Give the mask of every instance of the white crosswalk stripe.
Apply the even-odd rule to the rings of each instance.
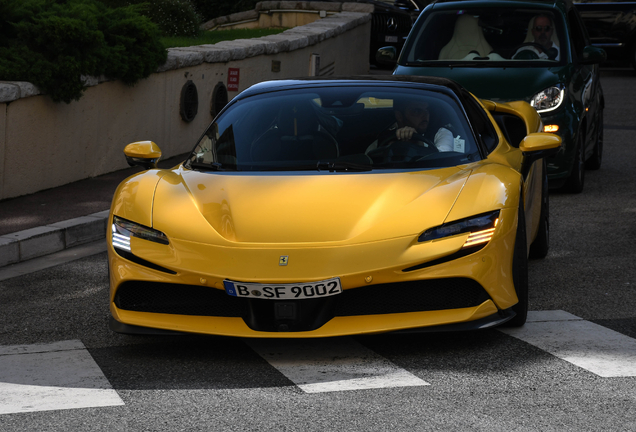
[[[602,377],[629,377],[636,376],[636,339],[624,335],[561,310],[545,311],[529,312],[528,321],[522,328],[502,328],[501,331],[524,341],[552,354],[557,357],[576,365]]]
[[[123,401],[112,387],[81,341],[72,340],[45,344],[0,346],[0,414],[125,405]],[[246,343],[270,364],[306,393],[314,393],[398,387],[429,386],[427,382],[360,344],[351,338],[328,338],[324,339],[245,339]],[[499,328],[502,332],[526,342],[601,377],[636,377],[636,340],[627,336],[563,311],[530,311],[526,325],[521,328]]]
[[[288,340],[246,340],[247,344],[279,371],[305,392],[312,393],[397,387],[425,386],[430,384],[394,364],[393,363],[349,338],[336,338],[334,339]]]
[[[123,401],[112,387],[81,341],[71,340],[45,344],[6,346],[0,346],[0,414],[68,409],[124,405]]]

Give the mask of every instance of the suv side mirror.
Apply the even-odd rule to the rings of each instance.
[[[376,53],[376,61],[380,64],[389,66],[393,66],[397,63],[397,59],[398,55],[395,47],[389,46],[378,49]]]
[[[153,169],[157,167],[157,163],[161,157],[162,153],[160,148],[152,141],[142,141],[129,144],[125,147],[124,152],[127,162],[131,166],[141,166],[147,169]]]
[[[607,56],[604,50],[600,48],[591,46],[584,47],[582,55],[579,61],[582,64],[596,64],[601,63],[605,61]]]

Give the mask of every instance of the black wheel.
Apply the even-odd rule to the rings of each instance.
[[[603,147],[603,135],[604,131],[603,120],[603,109],[601,108],[599,113],[596,138],[596,142],[592,156],[586,162],[586,169],[595,170],[599,169],[602,163]]]
[[[521,200],[518,213],[518,223],[515,242],[512,269],[513,281],[519,302],[511,308],[517,315],[504,324],[508,327],[519,327],[524,325],[527,319],[528,303],[528,268],[527,245],[525,225],[525,217],[523,209],[523,202]]]
[[[583,191],[585,177],[585,158],[584,154],[585,149],[584,142],[585,144],[584,132],[582,129],[578,134],[575,160],[573,166],[571,173],[565,184],[565,190],[568,192],[577,194]]]
[[[538,235],[530,246],[529,257],[532,259],[541,259],[547,256],[549,249],[549,190],[547,174],[547,166],[544,158],[543,165],[543,177],[542,188],[541,211]]]

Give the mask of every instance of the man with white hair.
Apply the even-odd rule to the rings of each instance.
[[[551,17],[545,14],[541,14],[534,17],[530,22],[528,34],[525,41],[526,45],[518,49],[513,58],[522,51],[526,50],[533,51],[541,59],[560,60],[560,50],[558,45],[555,41],[555,31],[554,24]],[[533,45],[528,44],[533,42]]]

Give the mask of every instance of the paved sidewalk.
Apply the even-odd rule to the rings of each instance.
[[[49,254],[104,238],[106,234],[106,223],[112,198],[118,184],[127,177],[142,170],[138,167],[134,167],[58,187],[25,196],[0,201],[0,267]],[[158,167],[169,168],[183,161],[187,155],[183,154],[160,162]]]

